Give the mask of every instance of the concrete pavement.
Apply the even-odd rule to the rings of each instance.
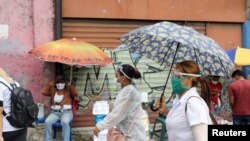
[[[72,128],[72,135],[73,141],[93,141],[93,128],[95,127],[78,127],[76,128]],[[38,125],[37,126],[32,128],[28,128],[27,141],[44,141],[44,124],[42,123]],[[62,141],[61,136],[61,131],[58,131],[56,139],[52,140],[55,141]],[[159,138],[155,138],[155,136],[153,139],[149,139],[149,141],[159,141]]]

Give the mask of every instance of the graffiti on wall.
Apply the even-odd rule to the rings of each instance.
[[[113,59],[113,63],[110,65],[102,67],[98,66],[78,67],[74,67],[73,72],[73,83],[76,87],[80,93],[81,97],[80,107],[87,108],[92,101],[99,100],[105,100],[110,101],[114,100],[119,91],[114,82],[115,72],[116,68],[120,65],[124,63],[130,64],[134,66],[141,72],[142,76],[142,80],[133,80],[135,85],[140,91],[148,94],[149,101],[156,98],[160,97],[163,91],[166,97],[170,97],[171,91],[169,82],[165,90],[165,85],[167,78],[168,72],[168,68],[160,66],[151,60],[136,54],[131,54],[126,47],[120,46],[119,48],[112,50],[107,49],[103,51]],[[65,68],[65,73],[69,73],[70,68]]]

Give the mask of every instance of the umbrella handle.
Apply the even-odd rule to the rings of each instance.
[[[150,109],[154,112],[158,111],[161,107],[161,106],[158,108],[154,106],[155,100],[152,100],[151,104],[150,102]]]
[[[161,108],[161,104],[160,107],[157,108],[154,104],[155,102],[155,100],[152,100],[151,104],[150,102],[150,107],[152,111],[156,112],[157,111]],[[160,98],[160,103],[162,103],[162,99],[164,94],[162,94]]]
[[[155,100],[152,100],[151,104],[150,102],[150,109],[154,112],[158,111],[161,107],[161,106],[158,108],[154,106]],[[174,93],[172,92],[171,96],[170,96],[166,102],[166,103],[170,102],[171,98],[173,97]],[[164,95],[163,93],[160,98],[160,104],[162,101],[162,99]]]

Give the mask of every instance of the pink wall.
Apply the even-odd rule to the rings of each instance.
[[[54,63],[45,63],[41,61],[27,53],[31,49],[43,43],[53,40],[53,32],[54,12],[53,1],[49,0],[36,1],[26,0],[0,0],[0,24],[5,24],[9,25],[9,35],[8,39],[4,40],[0,40],[0,67],[4,68],[9,75],[21,83],[21,85],[31,90],[36,101],[40,101],[45,98],[41,95],[41,91],[44,86],[53,78],[54,74]]]

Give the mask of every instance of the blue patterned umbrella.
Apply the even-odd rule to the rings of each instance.
[[[164,66],[171,66],[176,63],[181,61],[188,60],[192,60],[196,62],[199,66],[203,75],[212,75],[225,76],[229,77],[230,73],[234,66],[225,52],[215,41],[208,37],[196,31],[192,28],[175,24],[170,22],[162,22],[142,27],[132,31],[122,36],[121,41],[129,47],[130,52],[134,53],[138,53],[147,57]]]

